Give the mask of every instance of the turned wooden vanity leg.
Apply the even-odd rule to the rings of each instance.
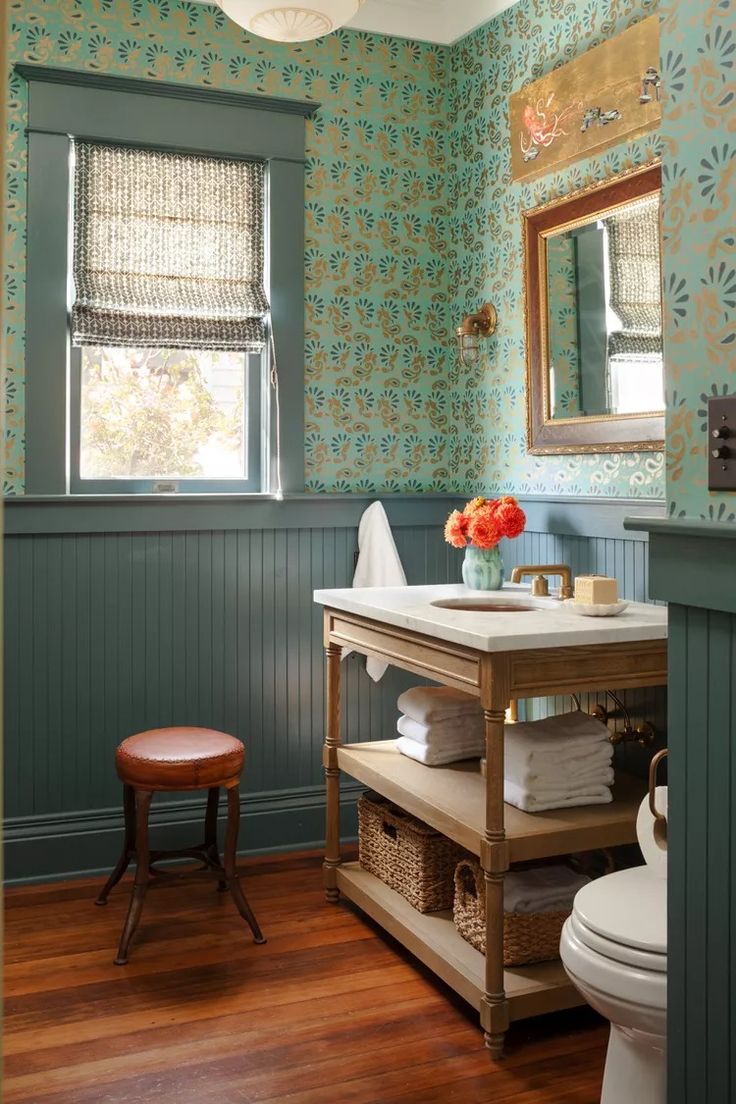
[[[509,864],[504,823],[504,733],[505,711],[505,707],[484,710],[487,767],[486,772],[486,828],[481,847],[481,863],[484,869],[486,896],[486,947],[485,992],[481,1002],[481,1023],[484,1030],[485,1044],[495,1060],[502,1056],[505,1035],[509,1025],[509,1008],[504,988],[503,940],[504,936],[504,876]]]
[[[326,654],[326,736],[323,751],[323,763],[325,771],[326,795],[326,837],[325,858],[323,868],[326,899],[331,903],[338,903],[339,891],[337,887],[337,869],[341,863],[340,848],[340,772],[338,766],[337,753],[341,740],[341,663],[342,647],[333,643],[328,643],[325,650]]]

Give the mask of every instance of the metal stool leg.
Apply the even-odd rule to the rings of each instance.
[[[136,822],[136,874],[128,911],[122,933],[117,956],[113,962],[117,965],[125,965],[128,960],[128,947],[139,922],[148,885],[150,856],[149,847],[149,813],[153,795],[152,791],[135,790]]]
[[[239,880],[236,865],[236,853],[240,811],[239,787],[236,785],[229,788],[227,792],[228,800],[228,815],[225,845],[225,871],[229,888],[239,913],[248,923],[252,931],[255,943],[261,944],[266,942],[255,917],[248,903]]]
[[[123,798],[125,833],[123,849],[117,864],[97,898],[95,903],[100,906],[106,905],[108,896],[111,891],[118,883],[126,871],[135,852],[135,795],[132,787],[126,784],[123,788]]]

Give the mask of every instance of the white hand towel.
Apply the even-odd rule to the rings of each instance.
[[[531,767],[524,761],[510,755],[505,758],[504,772],[505,778],[523,788],[533,789],[538,785],[578,784],[592,781],[607,782],[612,763],[613,749],[609,744],[609,748],[601,747],[600,752],[593,751],[573,760],[560,763],[548,762],[541,764],[535,758]]]
[[[615,777],[613,769],[609,767],[604,772],[600,772],[585,779],[572,779],[562,782],[558,779],[551,782],[544,780],[536,780],[533,784],[525,786],[517,786],[532,797],[542,800],[550,796],[556,796],[563,792],[568,797],[596,792],[603,786],[609,787],[613,784]],[[506,775],[506,781],[512,781]]]
[[[610,771],[607,778],[597,778],[592,782],[584,782],[562,786],[557,783],[550,786],[538,785],[531,787],[515,786],[519,791],[535,802],[549,802],[559,797],[586,797],[590,794],[594,796],[601,793],[601,790],[608,789],[614,784],[614,772]]]
[[[609,733],[605,725],[585,713],[577,711],[532,722],[519,722],[505,727],[505,746],[509,755],[524,756],[553,756],[559,764],[586,749],[590,750],[608,741]]]
[[[445,746],[450,747],[458,743],[465,743],[469,739],[475,740],[482,746],[484,742],[484,729],[482,717],[467,715],[456,720],[427,725],[417,722],[413,718],[403,715],[398,718],[397,729],[400,735],[429,746]]]
[[[359,523],[358,538],[359,553],[352,584],[354,588],[387,587],[401,587],[407,584],[406,577],[383,505],[379,502],[374,502],[364,512]],[[388,664],[373,657],[366,657],[366,672],[377,683],[386,671]],[[342,658],[350,654],[351,649],[345,649]]]
[[[526,910],[518,909],[514,911],[540,912],[547,913],[563,912],[568,913],[572,912],[574,897],[570,898],[566,893],[562,893],[559,897],[550,897],[541,902],[535,904]],[[504,911],[512,911],[509,908]]]
[[[580,780],[599,773],[604,774],[612,765],[612,754],[599,756],[592,753],[586,756],[562,763],[544,762],[534,759],[531,767],[527,762],[510,757],[505,758],[505,776],[520,785],[532,784],[538,780],[545,782],[573,780]]]
[[[584,763],[599,764],[611,758],[613,754],[613,747],[608,740],[600,741],[596,739],[562,751],[556,748],[554,740],[544,742],[544,746],[537,751],[529,751],[526,742],[517,743],[508,730],[513,726],[509,725],[505,728],[504,744],[506,759],[517,764],[538,764],[545,769],[554,766],[559,770],[567,769],[568,764],[574,768]]]
[[[570,796],[564,788],[556,795],[546,795],[541,799],[537,799],[534,795],[510,782],[504,781],[504,801],[526,812],[533,813],[562,808],[610,803],[613,799],[610,788],[606,786],[590,787],[590,792],[584,795],[578,794]]]
[[[452,748],[434,748],[421,744],[410,738],[400,737],[396,742],[397,751],[425,765],[432,766],[437,766],[467,759],[480,758],[482,751],[477,745],[471,744],[466,747],[453,746]]]
[[[583,764],[572,766],[564,771],[551,767],[547,769],[535,766],[531,769],[523,765],[511,763],[506,759],[503,775],[516,785],[528,789],[533,789],[537,786],[553,786],[578,785],[588,782],[608,782],[609,773],[614,765],[609,758],[592,765]]]
[[[469,714],[482,718],[482,711],[477,698],[463,692],[447,687],[414,687],[400,695],[397,702],[398,709],[403,714],[422,724],[428,725],[437,724]]]
[[[504,910],[510,912],[563,911],[569,907],[571,911],[575,894],[590,880],[587,876],[577,873],[570,868],[561,864],[555,864],[508,872],[504,878]]]

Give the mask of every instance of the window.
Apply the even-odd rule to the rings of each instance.
[[[266,367],[266,317],[269,307],[264,288],[264,233],[265,171],[262,163],[84,142],[73,143],[71,356],[70,449],[71,485],[73,491],[209,489],[261,490],[261,438],[266,436],[268,408],[262,383]]]
[[[76,350],[72,358],[71,447],[73,486],[80,489],[114,480],[132,490],[134,483],[175,483],[179,488],[214,483],[245,484],[258,491],[260,466],[262,356],[233,351],[149,348],[89,345]]]
[[[624,211],[609,216],[604,223],[604,246],[609,261],[604,268],[606,280],[608,367],[608,409],[623,414],[664,410],[664,388],[660,259],[660,201],[657,195],[626,206]]]
[[[26,495],[137,493],[156,490],[274,493],[280,441],[282,489],[296,493],[304,490],[304,121],[319,104],[20,64],[13,77],[29,84],[26,360]],[[278,361],[281,418],[276,417],[267,356],[273,340]]]

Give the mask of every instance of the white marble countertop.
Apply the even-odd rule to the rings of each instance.
[[[411,586],[392,588],[328,589],[314,591],[314,601],[319,604],[436,638],[488,652],[667,639],[667,609],[662,606],[633,602],[616,617],[585,617],[573,611],[569,604],[554,598],[531,598],[528,586],[505,586],[498,592],[472,591],[461,585]],[[512,604],[522,603],[533,606],[533,610],[514,612],[476,612],[438,607],[431,604],[437,600],[476,598]]]

